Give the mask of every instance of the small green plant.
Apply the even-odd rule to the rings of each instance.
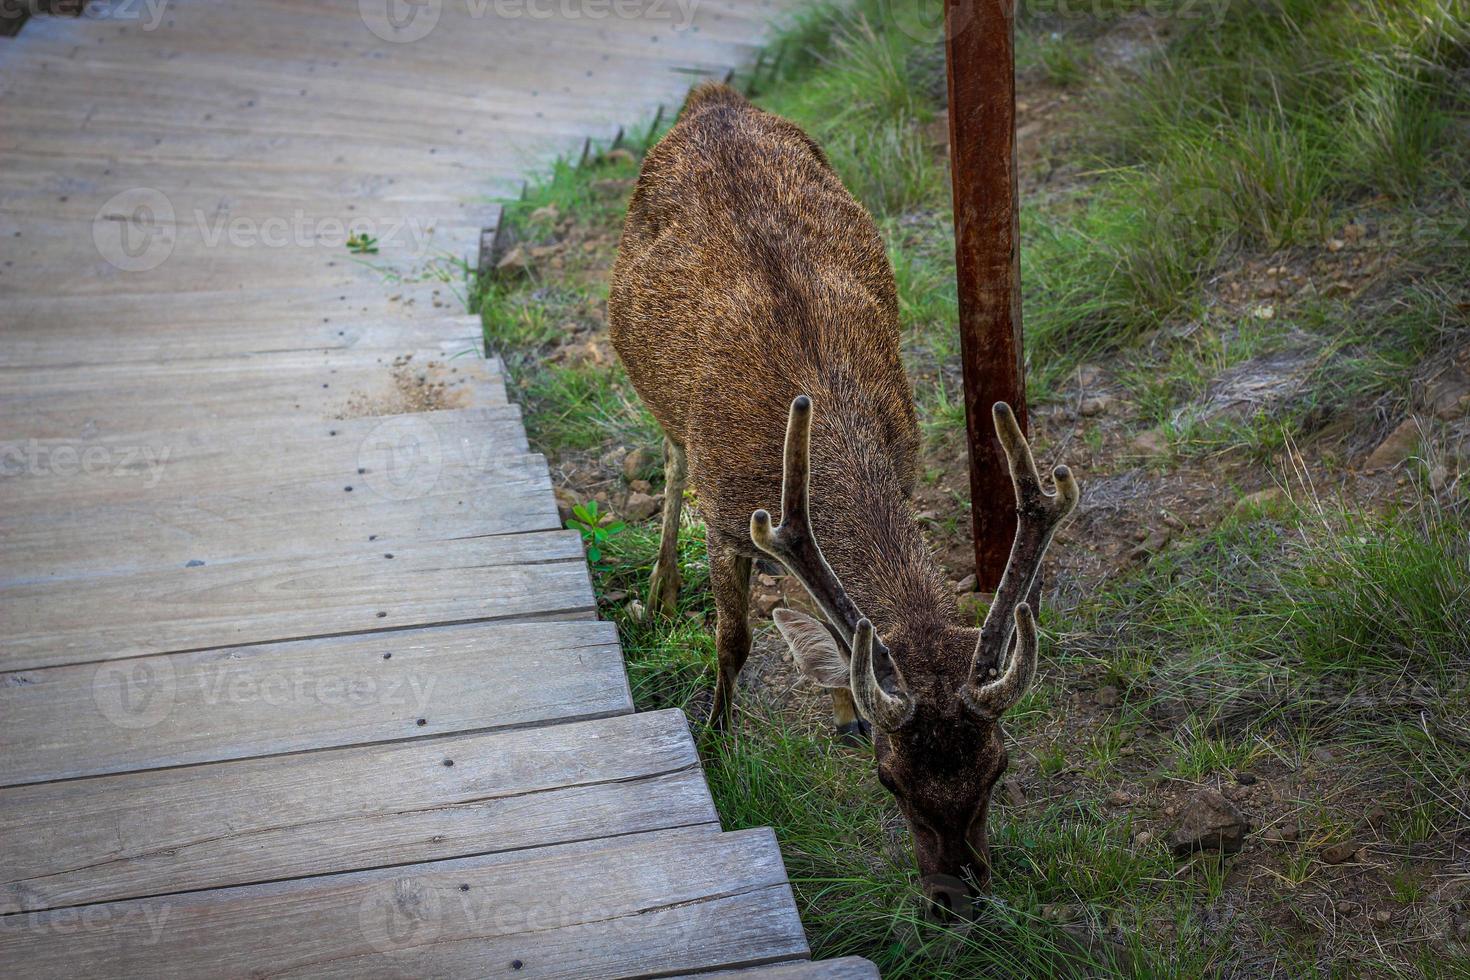
[[[376,237],[364,233],[350,232],[346,244],[347,248],[354,254],[377,254],[379,250],[379,243]]]
[[[567,520],[566,526],[580,533],[585,547],[588,560],[595,564],[602,561],[604,548],[612,537],[624,531],[626,526],[623,521],[615,519],[613,515],[600,512],[598,501],[590,500],[573,507],[573,517]]]

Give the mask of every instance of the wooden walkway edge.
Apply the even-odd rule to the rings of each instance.
[[[534,453],[459,285],[524,174],[677,102],[690,83],[748,63],[779,11],[777,0],[625,5],[600,17],[578,6],[550,18],[465,0],[174,0],[167,4],[90,4],[77,16],[12,18],[0,55],[0,975],[19,977],[627,977],[876,978],[866,960],[813,963],[773,833],[722,829],[682,712],[635,713],[616,632],[600,621],[578,536],[560,527],[545,460]]]

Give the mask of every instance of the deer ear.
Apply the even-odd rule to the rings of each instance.
[[[823,623],[812,617],[792,609],[781,608],[773,611],[773,620],[790,647],[794,660],[804,676],[827,688],[847,688],[849,684],[848,655]]]

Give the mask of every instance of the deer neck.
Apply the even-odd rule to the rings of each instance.
[[[871,420],[830,412],[830,437],[812,446],[811,515],[822,550],[859,610],[872,621],[881,636],[906,628],[950,623],[954,618],[953,601],[945,589],[943,576],[932,558],[915,516],[900,467],[904,464],[893,448],[874,436],[879,428]]]

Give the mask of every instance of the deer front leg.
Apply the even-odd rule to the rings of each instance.
[[[684,450],[665,438],[665,488],[661,534],[658,554],[651,577],[648,606],[653,615],[673,616],[676,612],[678,592],[682,584],[678,561],[678,534],[684,493],[687,482],[687,468]]]
[[[716,646],[718,662],[718,675],[710,721],[719,731],[726,728],[732,714],[738,675],[749,655],[752,639],[748,621],[752,559],[726,547],[718,547],[712,541],[709,555],[711,582],[716,608]]]

